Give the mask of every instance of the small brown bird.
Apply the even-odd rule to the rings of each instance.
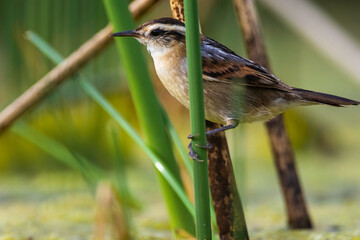
[[[359,105],[360,102],[332,95],[291,87],[282,82],[274,75],[265,68],[250,60],[240,56],[221,44],[201,34],[201,52],[202,58],[205,118],[212,122],[224,124],[224,127],[212,130],[206,133],[211,134],[236,127],[241,122],[266,121],[292,107],[309,105],[324,104],[332,106]],[[187,62],[185,40],[185,25],[180,21],[170,18],[161,18],[146,22],[133,30],[115,33],[110,36],[118,37],[132,36],[146,46],[154,61],[156,72],[169,93],[189,109],[189,101],[187,67]]]

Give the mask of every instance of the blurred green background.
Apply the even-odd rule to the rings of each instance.
[[[334,229],[330,226],[341,226],[340,230],[353,236],[355,230],[360,228],[360,207],[355,203],[360,201],[360,107],[334,108],[323,106],[297,108],[285,113],[286,124],[295,149],[299,172],[309,205],[309,210],[318,229]],[[91,228],[92,211],[87,211],[92,205],[92,198],[79,173],[73,171],[19,136],[9,130],[0,136],[0,211],[4,213],[0,219],[0,234],[14,234],[19,226],[34,226],[40,223],[44,228],[44,234],[50,234],[52,226],[44,216],[53,220],[58,218],[70,224],[59,224],[64,229],[70,229],[73,220],[84,225],[85,236]],[[0,109],[2,109],[55,66],[25,39],[24,34],[28,29],[40,35],[64,56],[68,55],[108,23],[102,1],[91,0],[63,1],[33,0],[0,0]],[[265,40],[273,71],[281,80],[292,86],[335,94],[360,100],[360,84],[357,80],[303,37],[283,19],[259,1],[257,5]],[[57,140],[73,151],[80,153],[107,171],[112,171],[113,152],[111,140],[106,129],[111,122],[110,118],[71,81],[67,81],[41,103],[26,114],[22,119],[40,132]],[[272,161],[265,129],[261,123],[245,124],[228,133],[238,183],[245,207],[251,235],[259,237],[268,233],[263,229],[284,229],[286,225],[281,195]],[[144,226],[153,225],[148,222],[166,222],[166,215],[150,161],[126,135],[119,131],[126,162],[130,165],[129,177],[133,190],[146,207],[136,217]],[[111,45],[81,70],[128,120],[139,130],[122,68],[115,50],[115,46]],[[202,32],[227,46],[242,56],[246,56],[241,33],[238,27],[231,1],[201,0],[199,4]],[[341,1],[314,0],[309,2],[317,5],[337,23],[360,47],[360,17],[358,13],[360,2],[351,0]],[[189,113],[169,95],[156,78],[151,59],[147,55],[157,91],[185,146],[189,129]],[[168,1],[161,1],[153,9],[139,20],[139,24],[149,19],[171,15]],[[78,212],[77,216],[55,213],[48,209],[57,209],[59,204],[65,209],[61,212]],[[8,216],[14,215],[15,219],[25,209],[26,222],[9,220]],[[24,233],[35,231],[30,227]],[[38,212],[31,210],[34,205]]]

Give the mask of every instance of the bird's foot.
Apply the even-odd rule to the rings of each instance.
[[[188,154],[190,158],[191,158],[196,161],[201,162],[203,162],[203,160],[199,159],[197,154],[194,150],[192,146],[192,140],[191,140],[188,146],[189,152]],[[206,146],[201,145],[197,144],[194,145],[198,147],[201,148],[205,149],[209,149],[213,148],[213,145],[212,145],[207,142]],[[191,138],[193,138],[192,136]]]

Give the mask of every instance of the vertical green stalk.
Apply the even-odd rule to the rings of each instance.
[[[133,226],[132,221],[132,217],[131,212],[129,207],[130,203],[134,203],[133,198],[128,185],[127,176],[126,172],[127,164],[125,163],[124,156],[121,150],[120,138],[118,136],[115,127],[112,121],[111,124],[108,128],[111,136],[114,151],[114,155],[116,159],[114,164],[115,168],[116,177],[115,184],[120,197],[119,205],[120,203],[124,214],[124,225],[128,230],[125,232],[130,232]]]
[[[164,162],[175,178],[181,183],[180,173],[174,157],[170,139],[165,129],[165,125],[160,106],[155,94],[141,49],[136,40],[127,38],[116,38],[116,43],[120,57],[128,78],[131,93],[134,103],[138,118],[145,136],[148,145]],[[194,233],[194,226],[192,217],[174,191],[161,175],[157,171],[159,180],[168,210],[172,227],[176,229],[183,229],[190,233]],[[105,8],[109,18],[113,24],[116,31],[127,30],[135,28],[128,8],[127,0],[104,0]]]
[[[188,69],[190,104],[191,131],[193,136],[194,136],[192,144],[193,148],[197,154],[199,159],[204,161],[194,161],[194,184],[195,198],[196,220],[196,233],[197,239],[211,239],[210,203],[209,194],[208,169],[206,149],[197,146],[206,146],[205,122],[202,71],[200,45],[200,39],[198,19],[198,13],[197,0],[185,0],[184,5],[186,29],[186,41]]]

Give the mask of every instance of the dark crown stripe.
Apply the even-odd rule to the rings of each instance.
[[[184,23],[178,20],[171,18],[161,18],[157,19],[151,20],[147,22],[146,22],[138,27],[137,29],[140,29],[145,27],[149,25],[158,24],[176,25],[178,26],[185,27]]]

